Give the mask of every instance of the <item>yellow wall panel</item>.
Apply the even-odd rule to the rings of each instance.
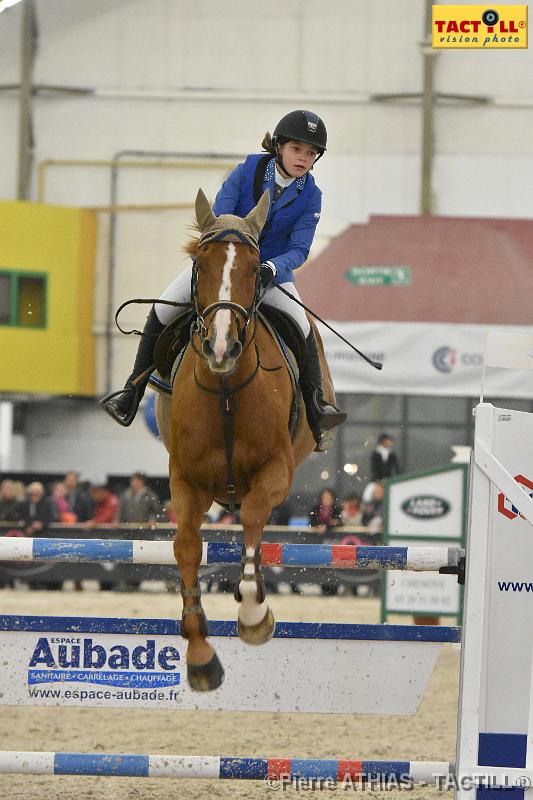
[[[46,324],[44,328],[0,326],[0,346],[3,368],[0,378],[0,391],[56,394],[61,395],[93,395],[95,391],[94,340],[92,329],[93,319],[94,267],[96,228],[95,214],[86,210],[20,202],[0,202],[0,271],[39,273],[47,277],[46,304]]]

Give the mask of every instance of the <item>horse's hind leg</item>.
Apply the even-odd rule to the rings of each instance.
[[[171,482],[172,502],[176,513],[178,530],[174,542],[174,554],[180,571],[183,606],[181,629],[183,635],[188,641],[186,656],[188,682],[192,689],[199,691],[206,691],[218,688],[222,683],[224,672],[216,653],[206,640],[208,633],[208,624],[201,605],[198,571],[202,555],[202,541],[199,530],[204,514],[211,502],[209,497],[196,489],[183,479],[172,475]]]
[[[238,618],[238,629],[240,638],[249,644],[261,644],[269,640],[274,633],[275,621],[265,597],[264,581],[260,573],[261,558],[260,553],[260,543],[263,530],[270,516],[273,507],[285,499],[290,481],[289,468],[286,460],[278,460],[269,462],[254,476],[250,492],[244,497],[241,505],[240,516],[244,531],[245,541],[241,566],[240,579],[235,591],[235,597],[240,603]]]

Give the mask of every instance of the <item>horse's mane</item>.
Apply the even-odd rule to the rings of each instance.
[[[200,230],[199,226],[197,222],[192,222],[188,227],[190,234],[188,240],[183,247],[183,252],[190,257],[193,258],[195,257],[197,252],[200,235]]]

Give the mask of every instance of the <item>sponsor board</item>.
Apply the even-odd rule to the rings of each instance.
[[[466,526],[467,466],[463,464],[454,464],[424,472],[402,475],[388,481],[385,488],[385,518],[384,543],[397,546],[420,545],[454,545],[463,546]],[[390,614],[409,614],[433,616],[460,616],[462,607],[462,592],[455,576],[389,570],[384,577],[382,596],[381,620],[386,622]]]
[[[461,613],[462,592],[456,576],[442,575],[436,572],[428,572],[420,573],[407,571],[389,570],[386,574],[386,615],[393,614],[401,614],[423,616],[450,616],[459,617]],[[397,546],[408,546],[413,544],[413,540],[404,540],[395,538],[389,542]],[[436,546],[435,540],[417,540],[416,545],[421,546],[427,545]]]
[[[179,635],[177,623],[171,620],[144,620],[43,617],[0,615],[0,705],[17,705],[178,709],[233,710],[383,714],[415,714],[440,648],[439,639],[419,642],[412,648],[412,626],[389,626],[385,637],[379,625],[355,625],[278,622],[274,638],[262,648],[248,646],[238,639],[235,622],[210,622],[210,639],[227,671],[223,685],[215,691],[201,694],[191,691],[186,681],[185,642]],[[399,694],[390,662],[399,657],[410,674],[417,674],[406,691]],[[298,670],[286,668],[296,662]]]

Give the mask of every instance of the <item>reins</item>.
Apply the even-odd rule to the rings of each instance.
[[[131,304],[152,304],[150,305],[161,304],[177,307],[192,308],[193,303],[182,303],[155,298],[135,298],[124,302],[120,305],[115,314],[115,323],[120,332],[126,335],[131,335],[133,334],[141,336],[159,336],[159,334],[147,334],[144,332],[136,329],[126,330],[122,328],[118,321],[119,314],[121,313],[124,308]]]

